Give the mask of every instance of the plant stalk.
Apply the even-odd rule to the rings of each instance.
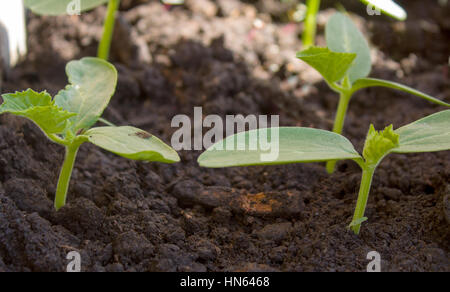
[[[120,0],[110,0],[108,4],[107,13],[105,20],[102,39],[101,39],[98,50],[98,57],[105,60],[108,60],[109,56],[112,39],[114,30],[116,13],[117,13],[120,4]]]
[[[58,182],[57,187],[54,205],[56,210],[57,211],[66,204],[66,199],[70,181],[74,165],[78,150],[81,144],[73,144],[66,147],[65,159],[61,170]]]
[[[351,92],[345,91],[341,91],[340,94],[340,98],[338,107],[337,111],[333,128],[333,132],[338,134],[342,134],[345,121],[351,96]],[[327,164],[326,168],[328,173],[332,174],[333,173],[335,169],[336,161],[329,161]]]
[[[359,220],[364,217],[364,215],[367,204],[373,178],[376,167],[372,166],[367,166],[363,168],[363,172],[361,182],[357,203],[355,211],[352,222]],[[357,225],[350,227],[357,236],[360,232],[361,224]]]
[[[320,0],[308,0],[307,3],[307,12],[305,20],[303,36],[302,41],[303,45],[303,49],[306,49],[311,46],[314,45],[317,27],[317,14],[319,10],[320,6]]]

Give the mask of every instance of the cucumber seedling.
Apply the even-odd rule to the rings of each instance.
[[[305,62],[318,71],[331,89],[339,94],[340,98],[333,128],[333,132],[341,134],[343,129],[348,108],[349,102],[356,91],[370,87],[385,87],[402,91],[422,98],[429,101],[443,106],[450,107],[449,104],[419,91],[401,84],[385,80],[370,78],[366,78],[370,73],[372,67],[369,46],[367,41],[362,34],[348,17],[341,13],[337,13],[329,19],[326,28],[326,36],[327,48],[311,47],[298,53],[297,57]],[[327,169],[329,173],[334,172],[335,166],[334,162],[327,163]]]
[[[80,1],[66,0],[25,0],[24,2],[25,6],[37,14],[42,15],[50,15],[57,16],[55,15],[75,14],[90,10],[104,4],[104,3],[108,2],[107,14],[104,23],[103,34],[98,49],[97,57],[108,61],[115,22],[115,17],[120,4],[120,0],[84,0]]]
[[[52,15],[79,14],[79,13],[93,9],[108,2],[107,12],[105,18],[102,37],[98,48],[97,57],[108,60],[110,52],[110,50],[115,24],[115,17],[120,5],[120,0],[83,0],[79,1],[69,0],[24,0],[24,5],[38,15]],[[163,0],[162,2],[167,5],[180,5],[184,3],[184,0]]]
[[[80,60],[69,62],[66,69],[70,84],[53,98],[46,91],[38,93],[30,89],[25,91],[2,95],[3,102],[0,106],[0,114],[8,113],[27,118],[34,122],[50,140],[65,147],[65,159],[60,174],[54,203],[57,210],[65,205],[68,188],[74,164],[79,147],[85,142],[89,142],[118,155],[132,160],[153,161],[167,163],[174,163],[180,160],[178,155],[174,150],[157,138],[142,130],[129,126],[116,127],[112,126],[91,128],[99,119],[114,93],[117,81],[117,72],[114,66],[100,58],[84,58]]]
[[[198,162],[200,166],[213,168],[259,165],[270,165],[317,162],[344,160],[353,160],[362,168],[362,175],[358,199],[352,222],[349,226],[355,234],[359,234],[361,225],[366,219],[364,215],[373,178],[376,168],[389,153],[417,153],[450,150],[450,109],[432,115],[395,130],[392,125],[379,132],[371,124],[365,143],[362,156],[357,152],[351,142],[341,135],[328,131],[310,128],[294,127],[263,129],[249,131],[230,136],[212,146],[199,157]],[[267,141],[267,136],[278,146],[278,157],[272,161],[262,160],[263,155],[267,155],[267,150],[262,147],[253,150],[251,145],[262,145],[261,141]],[[224,149],[246,149],[244,150],[222,150]]]
[[[305,49],[310,47],[314,45],[315,41],[317,26],[317,15],[319,11],[320,5],[321,0],[307,0],[307,8],[306,15],[304,23],[304,31],[302,37],[302,44]],[[406,19],[407,15],[404,9],[393,1],[391,0],[360,0],[363,4],[368,5],[368,12],[373,13],[375,9],[381,12],[398,20],[402,21]]]

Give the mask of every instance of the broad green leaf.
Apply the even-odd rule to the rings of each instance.
[[[352,159],[357,160],[361,158],[350,142],[343,136],[327,131],[317,129],[296,127],[284,127],[282,128],[260,129],[241,133],[228,137],[224,140],[215,144],[201,155],[198,160],[200,166],[213,168],[258,165],[272,165],[296,163],[317,162],[335,160]],[[234,149],[232,150],[220,150],[222,149]]]
[[[90,142],[106,150],[126,158],[134,160],[153,161],[168,163],[180,162],[178,154],[170,147],[156,137],[140,129],[129,126],[124,126],[122,127],[99,127],[88,130],[84,135],[87,136]]]
[[[78,8],[82,12],[86,11],[108,2],[108,0],[79,0],[81,1],[73,0],[24,0],[25,6],[32,10],[34,13],[42,15],[54,15],[73,14]],[[78,3],[80,3],[80,7],[75,6]],[[11,0],[14,1],[18,0]]]
[[[69,62],[66,68],[66,72],[69,78],[70,84],[65,89],[60,91],[54,99],[55,104],[70,112],[79,114],[70,120],[72,124],[72,130],[75,134],[80,129],[86,130],[96,123],[109,103],[111,98],[114,93],[117,81],[117,72],[113,65],[101,59],[88,57],[77,61],[73,61]]]
[[[348,71],[348,75],[351,83],[353,83],[357,80],[368,76],[371,70],[371,62],[370,49],[367,41],[349,17],[341,13],[336,13],[331,17],[326,26],[326,40],[328,48],[332,51],[343,53],[352,53],[357,54],[357,56],[351,67]]]
[[[53,103],[50,95],[46,92],[38,93],[30,89],[22,92],[17,92],[13,94],[6,94],[2,95],[4,101],[0,108],[0,113],[9,113],[27,118],[31,120],[47,134],[58,134],[63,133],[67,126],[70,118],[76,115],[76,113],[70,113],[60,108]]]
[[[379,9],[385,14],[386,14],[398,20],[404,21],[407,17],[407,14],[403,8],[393,1],[391,0],[362,0],[360,1],[368,5],[370,4]]]
[[[446,110],[429,116],[398,129],[395,132],[400,135],[400,146],[393,151],[397,153],[409,153],[430,152],[450,150],[450,110]]]
[[[345,76],[348,70],[357,56],[351,53],[338,53],[330,51],[328,48],[311,47],[303,51],[297,53],[297,58],[301,59],[319,72],[327,82],[332,83],[339,81]]]
[[[450,104],[447,103],[431,96],[409,87],[401,84],[389,81],[379,79],[369,78],[364,78],[356,81],[353,85],[352,89],[352,93],[364,88],[373,87],[385,87],[402,91],[417,96],[434,103],[445,106],[450,107]]]

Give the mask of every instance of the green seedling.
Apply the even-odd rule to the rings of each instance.
[[[104,3],[108,2],[107,12],[104,23],[103,35],[98,48],[97,58],[98,57],[108,61],[115,24],[115,17],[120,5],[120,0],[84,0],[80,1],[68,0],[24,0],[24,5],[35,13],[41,15],[53,15],[53,16],[69,14],[78,14],[92,9],[104,4]],[[182,5],[185,0],[163,0],[162,2],[167,5]]]
[[[98,52],[97,56],[108,61],[115,22],[115,17],[120,4],[120,0],[84,0],[80,1],[66,0],[25,0],[24,4],[35,13],[41,15],[53,15],[78,14],[82,12],[90,10],[108,2],[107,14],[104,23],[103,35],[98,48]]]
[[[385,87],[402,91],[422,98],[429,101],[443,106],[450,107],[449,104],[419,91],[401,84],[385,80],[371,78],[367,78],[371,71],[371,62],[370,51],[368,43],[362,34],[348,17],[340,13],[335,13],[326,25],[326,34],[327,48],[311,47],[298,53],[297,57],[305,62],[318,71],[322,76],[330,88],[340,94],[340,99],[333,128],[333,132],[341,134],[343,129],[348,108],[349,102],[356,91],[370,87]],[[334,162],[327,163],[327,169],[329,173],[334,172],[335,166]]]
[[[349,226],[355,234],[359,234],[361,225],[366,219],[364,215],[373,178],[376,168],[387,155],[393,153],[404,154],[450,150],[450,109],[432,115],[393,131],[392,125],[379,132],[371,124],[366,140],[362,155],[357,152],[351,142],[341,135],[328,131],[310,128],[292,127],[253,130],[230,136],[224,140],[215,144],[201,155],[198,160],[199,166],[213,168],[259,165],[271,165],[347,160],[354,160],[362,168],[362,176],[358,199],[353,218]],[[261,140],[268,141],[278,146],[278,158],[267,162],[262,159],[263,155],[267,155],[267,151],[261,147],[252,151],[251,145],[262,145]],[[246,149],[244,150],[221,150],[223,149]]]
[[[317,16],[320,6],[320,0],[307,0],[307,8],[306,15],[304,23],[304,32],[302,38],[302,44],[305,49],[310,47],[314,45],[316,35],[317,25]],[[404,9],[393,1],[389,0],[359,0],[366,5],[370,5],[367,10],[372,14],[374,14],[378,11],[394,18],[403,21],[408,17]]]
[[[307,0],[306,4],[307,6],[306,14],[304,22],[304,29],[302,37],[302,44],[304,48],[307,48],[313,45],[314,45],[316,36],[317,26],[317,15],[319,11],[320,5],[321,0]]]
[[[46,91],[38,93],[30,89],[25,91],[2,95],[3,102],[0,106],[0,114],[8,113],[27,118],[34,122],[50,140],[65,147],[65,159],[60,174],[55,197],[55,207],[57,211],[65,205],[68,188],[78,149],[84,142],[89,142],[118,155],[132,160],[153,161],[167,163],[174,163],[180,160],[178,155],[174,150],[157,138],[142,130],[130,126],[116,127],[112,126],[91,128],[99,119],[114,93],[117,81],[117,72],[113,65],[101,59],[95,58],[84,58],[78,61],[69,62],[66,69],[70,84],[53,98]]]

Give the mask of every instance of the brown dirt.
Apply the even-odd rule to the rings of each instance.
[[[89,145],[83,146],[79,154],[70,188],[67,206],[57,213],[51,207],[64,149],[49,142],[31,122],[4,114],[0,119],[0,271],[65,271],[67,252],[74,250],[81,252],[84,271],[365,271],[367,252],[375,250],[381,254],[383,271],[450,271],[449,240],[450,152],[410,155],[393,155],[384,161],[377,171],[367,210],[368,220],[359,238],[346,230],[355,205],[360,169],[352,162],[341,162],[336,173],[329,177],[321,164],[303,164],[275,167],[256,167],[213,170],[199,168],[196,163],[199,152],[181,151],[182,162],[176,165],[146,164],[126,160]],[[219,0],[215,2],[203,0],[204,4],[166,10],[156,2],[126,1],[120,19],[113,51],[113,60],[120,73],[118,90],[104,116],[114,123],[137,125],[168,142],[175,129],[170,127],[171,117],[183,113],[193,115],[193,106],[202,106],[205,114],[279,114],[283,124],[330,129],[337,98],[318,77],[315,72],[293,57],[300,46],[298,38],[302,27],[282,22],[282,12],[270,10],[270,1],[253,1]],[[402,82],[450,102],[448,67],[449,35],[448,9],[418,1],[401,1],[409,12],[409,20],[402,25],[383,17],[354,18],[373,43],[374,66],[372,76]],[[100,8],[79,18],[29,16],[29,57],[14,70],[4,85],[4,92],[30,88],[55,93],[65,85],[64,65],[68,60],[94,54],[101,29],[101,19],[106,9]],[[359,92],[352,102],[345,133],[360,149],[370,122],[379,128],[391,123],[397,127],[443,109],[406,94],[376,88]],[[325,10],[320,17],[324,20],[333,11]],[[361,8],[349,6],[353,11],[361,13]],[[261,28],[256,19],[264,22]]]

